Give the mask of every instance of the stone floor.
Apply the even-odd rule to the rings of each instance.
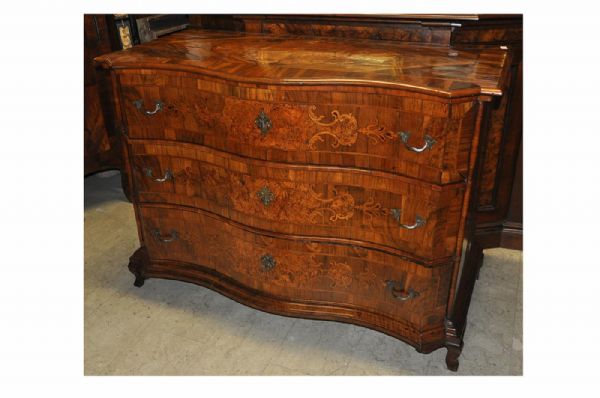
[[[417,353],[412,347],[384,334],[364,328],[335,322],[304,320],[273,315],[248,308],[205,288],[181,282],[151,279],[141,288],[133,287],[133,277],[127,269],[128,258],[139,245],[132,205],[126,200],[120,187],[120,177],[95,175],[85,179],[85,278],[84,363],[86,375],[522,375],[522,252],[495,248],[485,251],[485,261],[473,295],[464,347],[457,373],[447,371],[444,362],[446,350],[441,349],[427,355]]]

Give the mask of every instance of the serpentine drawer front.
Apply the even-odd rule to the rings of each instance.
[[[140,287],[150,277],[175,279],[206,286],[245,304],[277,314],[347,322],[379,330],[411,344],[424,353],[446,346],[448,367],[456,371],[468,305],[481,255],[467,227],[480,137],[490,101],[501,94],[507,53],[501,49],[450,50],[444,47],[323,38],[278,37],[188,29],[124,51],[97,58],[98,71],[112,84],[104,103],[122,135],[126,189],[134,205],[141,246],[131,257],[128,269],[136,276],[134,284]]]
[[[397,250],[430,260],[442,257],[451,257],[455,250],[464,190],[464,185],[438,187],[385,174],[381,174],[300,167],[294,168],[247,159],[188,144],[155,144],[151,142],[140,143],[136,142],[131,147],[134,190],[140,202],[170,203],[205,209],[251,227],[287,234],[349,239],[367,242],[389,250]]]
[[[450,262],[443,266],[432,268],[423,267],[391,255],[356,247],[319,243],[303,240],[288,240],[261,234],[204,212],[170,207],[143,206],[141,210],[144,239],[151,257],[158,260],[172,260],[178,263],[190,264],[188,268],[194,269],[193,264],[201,264],[250,288],[289,301],[324,303],[345,303],[355,309],[382,313],[397,322],[405,324],[406,330],[414,330],[409,337],[414,345],[419,345],[418,332],[438,328],[437,332],[443,334],[443,330],[439,328],[443,321],[450,280]]]
[[[308,91],[291,91],[283,89],[240,89],[228,84],[207,81],[190,74],[162,71],[124,71],[120,76],[123,95],[123,106],[128,123],[128,133],[131,138],[162,139],[190,142],[259,159],[268,159],[291,163],[344,166],[381,170],[438,183],[462,181],[467,169],[476,111],[476,106],[471,102],[448,105],[416,98],[340,92]]]

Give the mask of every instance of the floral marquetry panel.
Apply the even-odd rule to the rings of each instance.
[[[170,203],[202,208],[249,226],[289,234],[364,240],[380,247],[414,253],[425,258],[449,256],[456,242],[452,237],[458,225],[463,195],[461,186],[438,188],[402,180],[395,180],[389,175],[374,176],[369,173],[317,171],[309,167],[288,169],[185,144],[158,145],[148,143],[133,145],[133,171],[136,176],[136,193],[142,202]],[[173,175],[171,180],[157,181],[156,176]],[[152,176],[148,176],[148,170],[153,170]]]
[[[311,92],[288,91],[283,89],[241,88],[234,89],[226,84],[213,82],[165,71],[160,72],[136,71],[121,74],[125,113],[129,124],[128,135],[135,138],[164,139],[203,144],[210,147],[259,159],[270,158],[288,163],[338,165],[382,170],[441,183],[459,181],[467,168],[469,148],[476,108],[470,103],[442,104],[422,99],[363,94],[328,93],[322,90]],[[135,105],[141,100],[151,112],[156,101],[161,101],[164,107],[150,118]],[[415,153],[408,147],[421,147],[428,136],[432,137],[436,143],[422,153]],[[406,144],[401,138],[401,133],[409,133],[410,139]]]
[[[416,328],[427,328],[427,322],[433,325],[440,321],[447,291],[444,287],[446,266],[434,268],[422,268],[396,257],[377,252],[314,242],[281,239],[255,234],[200,212],[188,211],[174,208],[145,206],[142,210],[145,219],[144,230],[151,255],[156,258],[176,260],[206,265],[255,289],[283,297],[294,297],[298,299],[349,302],[364,308],[374,308],[373,296],[378,297],[378,307],[389,315],[406,321]],[[419,293],[415,299],[398,302],[390,293],[385,281],[394,281]],[[151,230],[180,231],[178,240],[165,244],[157,241],[151,234]],[[266,255],[274,260],[274,267],[264,268],[260,260]]]

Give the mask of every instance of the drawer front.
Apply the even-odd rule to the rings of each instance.
[[[136,200],[143,203],[168,203],[200,208],[254,228],[286,234],[368,242],[374,246],[429,260],[452,256],[455,250],[463,195],[463,185],[442,188],[383,173],[366,172],[308,167],[292,167],[288,165],[243,158],[196,145],[175,143],[168,144],[134,141],[130,146]]]
[[[201,144],[213,148],[254,158],[288,163],[343,166],[386,171],[436,183],[460,182],[468,167],[468,158],[474,126],[475,110],[474,102],[453,104],[430,101],[420,98],[368,93],[337,92],[331,88],[325,91],[314,88],[297,89],[251,88],[204,80],[195,75],[178,72],[156,71],[122,71],[120,75],[124,110],[130,138],[163,139]]]
[[[451,265],[433,268],[427,268],[391,255],[354,246],[310,242],[305,240],[291,240],[265,236],[222,220],[208,213],[172,207],[140,206],[138,211],[141,217],[144,243],[152,260],[170,260],[208,267],[249,287],[280,298],[297,301],[346,304],[355,307],[369,309],[396,319],[404,320],[420,330],[433,326],[439,326],[443,321],[451,274]]]

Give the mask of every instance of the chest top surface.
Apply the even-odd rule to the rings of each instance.
[[[176,70],[195,72],[234,81],[264,84],[303,85],[337,84],[401,89],[443,97],[457,97],[482,95],[501,95],[504,84],[504,77],[509,55],[507,51],[499,48],[455,48],[439,45],[300,36],[271,36],[263,34],[211,31],[196,29],[188,29],[133,48],[96,57],[97,64],[106,68],[142,68]]]

